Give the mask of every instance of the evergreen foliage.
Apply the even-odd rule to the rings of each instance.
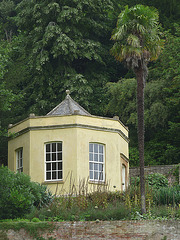
[[[108,71],[105,71],[107,62],[110,57],[108,51],[109,33],[111,30],[111,22],[108,16],[108,11],[112,11],[112,3],[110,0],[106,1],[102,0],[93,0],[70,1],[64,0],[59,3],[56,1],[29,1],[23,0],[17,6],[17,17],[15,18],[18,28],[23,34],[24,39],[23,42],[25,54],[25,64],[29,66],[28,74],[26,80],[20,83],[24,89],[26,85],[26,97],[29,98],[29,106],[26,106],[26,110],[32,111],[38,114],[45,114],[62,100],[66,89],[69,88],[73,96],[77,101],[88,109],[92,104],[94,113],[100,112],[102,115],[102,110],[96,107],[102,100],[100,92],[103,86],[110,78]]]

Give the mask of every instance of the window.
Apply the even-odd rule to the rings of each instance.
[[[126,189],[126,167],[123,163],[122,165],[122,191],[125,191]]]
[[[52,142],[54,143],[49,143],[45,144],[45,149],[46,153],[45,160],[45,169],[46,173],[45,174],[45,178],[47,181],[52,180],[62,180],[63,176],[62,167],[62,142]]]
[[[104,145],[95,143],[90,143],[89,146],[89,170],[90,180],[97,181],[104,181],[104,149]]]
[[[17,167],[17,172],[21,173],[22,171],[23,173],[23,148],[19,148],[21,149],[16,150],[16,167],[17,165],[16,169]]]

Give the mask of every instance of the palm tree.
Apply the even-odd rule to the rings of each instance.
[[[133,70],[137,80],[137,105],[138,127],[138,145],[139,151],[140,173],[141,202],[141,210],[142,214],[146,212],[145,199],[145,192],[144,169],[144,96],[145,80],[148,74],[148,70],[147,66],[148,62],[157,59],[161,49],[163,41],[160,38],[160,34],[158,21],[159,17],[156,9],[141,5],[137,5],[129,9],[127,5],[125,10],[121,12],[119,16],[118,15],[117,25],[113,32],[111,39],[115,41],[115,42],[111,50],[112,56],[113,54],[118,61],[124,62],[127,67]]]

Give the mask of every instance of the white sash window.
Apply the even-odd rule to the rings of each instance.
[[[23,172],[23,148],[19,148],[21,149],[16,150],[16,165],[17,167],[16,168],[18,173],[19,171],[19,173]]]
[[[89,176],[90,180],[95,181],[103,181],[105,180],[104,157],[104,146],[103,144],[93,143],[89,143]]]
[[[62,142],[54,142],[52,143],[46,143],[45,146],[45,180],[47,181],[58,180],[62,180],[63,178],[63,168],[62,163],[63,165],[62,156]]]

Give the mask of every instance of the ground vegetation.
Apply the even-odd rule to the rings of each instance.
[[[163,220],[172,219],[180,219],[180,210],[179,206],[180,202],[180,186],[176,183],[170,187],[167,184],[167,178],[160,174],[155,174],[149,175],[146,179],[146,213],[141,215],[140,179],[136,178],[131,179],[131,185],[125,192],[116,191],[110,192],[106,183],[103,187],[101,183],[96,192],[86,192],[88,186],[80,184],[81,192],[73,186],[71,187],[66,195],[61,194],[61,192],[53,196],[49,194],[46,188],[29,180],[29,177],[23,174],[14,174],[4,167],[0,169],[1,175],[1,180],[6,183],[6,189],[1,186],[1,194],[0,207],[1,211],[0,220],[2,222],[46,222],[69,221],[85,221],[108,220],[130,220],[153,219],[159,219]]]

